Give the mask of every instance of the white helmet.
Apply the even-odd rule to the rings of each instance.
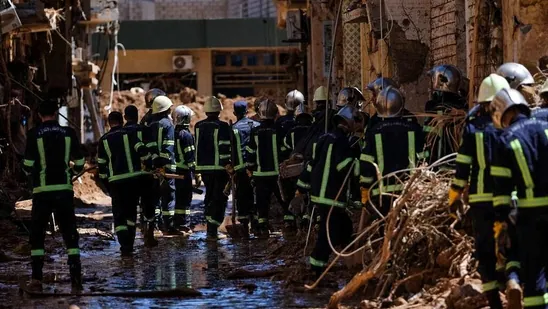
[[[321,86],[316,89],[314,94],[313,101],[326,101],[328,100],[327,89],[325,86]]]
[[[294,91],[289,92],[286,97],[286,109],[289,111],[294,111],[295,109],[296,108],[304,103],[304,96],[301,92],[297,90],[292,90]]]
[[[156,114],[164,112],[170,109],[173,104],[171,100],[166,96],[161,95],[154,98],[152,104],[152,114]]]
[[[175,121],[176,125],[189,125],[191,119],[193,115],[194,117],[194,112],[188,107],[184,105],[180,105],[178,106],[177,106],[174,113],[175,113]]]
[[[491,102],[497,93],[502,89],[506,89],[510,88],[510,84],[508,82],[505,78],[497,74],[491,74],[483,80],[479,88],[477,101],[478,103]]]
[[[212,96],[207,98],[205,103],[204,106],[204,112],[207,113],[221,112],[223,109],[223,107],[219,99],[214,96]]]

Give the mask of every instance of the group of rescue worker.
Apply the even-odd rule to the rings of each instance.
[[[109,132],[100,138],[97,159],[99,177],[111,197],[115,229],[122,256],[132,256],[138,217],[146,247],[157,246],[154,231],[158,227],[165,234],[191,234],[190,209],[193,193],[203,182],[206,191],[204,200],[208,242],[219,239],[218,229],[224,220],[230,190],[243,237],[268,238],[271,230],[269,219],[271,199],[274,194],[283,211],[283,232],[288,235],[317,225],[319,234],[309,260],[311,268],[319,275],[325,270],[333,247],[347,244],[352,240],[353,226],[348,210],[366,207],[370,222],[388,214],[398,193],[404,189],[398,179],[405,179],[412,169],[426,162],[433,164],[457,151],[456,164],[438,167],[456,169],[449,194],[449,214],[457,219],[463,216],[462,198],[466,195],[470,210],[466,215],[472,219],[477,257],[484,290],[491,308],[502,308],[499,292],[500,284],[506,283],[509,304],[521,309],[523,288],[523,305],[528,308],[547,308],[545,271],[548,251],[545,247],[548,230],[548,179],[541,176],[548,168],[543,159],[548,153],[548,83],[536,94],[534,79],[524,66],[516,63],[506,63],[482,81],[474,106],[467,114],[460,144],[455,145],[451,128],[438,126],[435,115],[450,115],[456,110],[467,111],[467,78],[453,65],[438,65],[431,70],[431,98],[424,107],[428,115],[422,124],[405,107],[405,96],[394,80],[380,77],[367,86],[375,112],[371,117],[365,112],[368,101],[357,87],[348,87],[341,90],[332,109],[326,87],[316,89],[311,105],[297,89],[288,93],[284,105],[286,115],[280,116],[277,104],[271,99],[259,98],[250,114],[247,101],[234,102],[235,123],[226,123],[219,118],[224,105],[214,96],[208,97],[203,107],[206,118],[194,124],[194,133],[189,130],[193,111],[185,105],[176,106],[172,115],[173,103],[161,89],[151,89],[144,95],[148,111],[139,123],[137,107],[128,105],[123,113],[111,112],[108,117]],[[44,237],[49,215],[55,211],[67,247],[73,287],[81,287],[81,270],[74,212],[72,205],[72,176],[83,170],[84,162],[74,130],[60,126],[56,120],[57,102],[47,101],[40,105],[41,124],[29,132],[23,170],[32,176],[33,200],[31,243],[32,279],[36,286],[41,286],[44,251]],[[544,105],[532,108],[536,95],[543,99]]]

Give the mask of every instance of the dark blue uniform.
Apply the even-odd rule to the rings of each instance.
[[[493,207],[493,179],[490,174],[492,162],[500,133],[493,125],[491,115],[486,111],[482,110],[482,106],[476,105],[470,112],[464,129],[461,143],[456,160],[456,173],[451,186],[462,193],[468,186],[468,196],[470,207],[469,213],[472,219],[475,239],[475,255],[479,262],[478,271],[482,277],[483,285],[483,291],[487,297],[491,308],[503,308],[499,296],[498,282],[499,276],[496,269],[497,259],[495,249],[493,226],[495,221],[495,213]]]
[[[195,170],[195,141],[187,126],[177,126],[176,129],[175,151],[176,171],[178,175],[184,176],[184,178],[175,180],[176,193],[175,214],[175,225],[179,227],[182,226],[188,227],[189,222],[190,208],[192,200],[193,191],[192,182],[192,175]]]
[[[308,192],[312,203],[318,206],[318,211],[320,215],[320,228],[316,245],[310,257],[312,268],[319,272],[325,268],[332,252],[328,243],[326,223],[330,207],[334,206],[330,219],[330,238],[335,246],[343,246],[349,242],[352,234],[352,222],[345,210],[348,206],[356,206],[361,207],[358,181],[360,169],[358,159],[359,154],[353,153],[351,144],[348,135],[338,128],[332,132],[322,135],[318,141],[314,155],[301,175],[297,183],[300,192]],[[344,184],[343,193],[335,200],[348,173],[350,173],[349,181]]]
[[[415,122],[409,121],[404,118],[399,117],[395,118],[385,118],[369,129],[365,138],[365,146],[360,157],[361,167],[360,183],[363,188],[371,189],[370,194],[373,202],[384,216],[390,211],[392,197],[388,196],[381,196],[378,185],[373,188],[370,187],[378,180],[376,169],[372,163],[375,163],[378,167],[380,172],[383,176],[393,172],[418,166],[418,161],[424,158],[423,145],[424,140],[421,126]],[[400,193],[404,186],[397,182],[393,176],[383,181],[383,193]]]
[[[508,221],[512,193],[516,188],[518,200],[518,211],[516,223],[520,254],[521,273],[524,285],[524,307],[529,308],[548,308],[548,303],[545,299],[546,287],[546,276],[545,272],[548,267],[548,199],[548,159],[548,123],[537,119],[530,119],[523,115],[518,115],[512,123],[502,134],[500,140],[500,146],[495,153],[495,159],[490,171],[494,178],[494,207],[497,221]]]
[[[532,118],[539,119],[539,120],[548,121],[548,108],[538,108],[533,110],[532,111]]]
[[[98,155],[99,175],[102,180],[108,182],[107,186],[112,200],[112,207],[115,229],[121,248],[122,253],[132,253],[136,230],[137,206],[139,203],[139,194],[134,194],[141,191],[142,177],[145,173],[141,169],[141,162],[147,159],[150,155],[145,145],[138,137],[139,127],[135,125],[125,127],[119,126],[111,128],[109,132],[102,136],[99,142]]]
[[[60,126],[57,121],[46,121],[28,132],[23,168],[24,172],[32,178],[33,195],[32,214],[31,213],[32,226],[30,238],[31,252],[32,278],[41,281],[45,253],[44,246],[45,233],[50,216],[54,212],[60,227],[67,250],[68,260],[71,276],[80,274],[80,252],[78,244],[79,236],[77,230],[73,202],[72,172],[77,173],[82,171],[85,163],[75,131],[71,128]],[[73,171],[69,168],[71,159],[74,163]]]
[[[253,189],[251,185],[251,181],[248,176],[245,169],[247,156],[246,147],[248,146],[252,129],[259,126],[259,122],[244,117],[234,123],[232,127],[234,134],[233,160],[236,173],[235,179],[236,185],[236,205],[238,212],[238,219],[243,225],[247,226],[248,223],[255,218],[251,218],[254,204],[254,198]]]
[[[288,114],[278,118],[275,123],[275,127],[278,140],[278,144],[281,150],[280,157],[280,162],[282,162],[289,157],[290,151],[285,147],[284,142],[284,138],[287,134],[295,125],[295,114]]]

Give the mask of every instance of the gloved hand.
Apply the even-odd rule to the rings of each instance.
[[[199,173],[194,173],[195,187],[200,187],[202,184],[202,175]]]
[[[369,199],[369,190],[365,188],[360,188],[361,196],[361,203],[365,205],[366,205]]]
[[[501,265],[505,265],[506,256],[506,250],[511,247],[511,243],[510,238],[508,232],[508,227],[506,222],[502,221],[495,221],[493,229],[494,233],[495,245],[496,254],[497,258],[497,263],[500,263]]]
[[[160,175],[165,175],[165,168],[163,167],[159,168],[156,168],[155,173],[162,174]]]
[[[230,164],[226,164],[228,165],[224,165],[226,166],[224,167],[228,174],[233,175],[235,171],[234,172],[234,167]]]
[[[252,179],[253,173],[251,170],[247,169],[246,170],[247,175],[250,179],[251,177]]]
[[[449,192],[449,196],[448,203],[450,206],[458,199],[460,198],[461,194],[461,192],[453,188],[450,188]]]
[[[456,220],[460,220],[463,212],[463,204],[461,200],[460,199],[461,194],[458,190],[451,188],[449,191],[449,197],[448,201],[449,205],[449,216],[454,219]]]

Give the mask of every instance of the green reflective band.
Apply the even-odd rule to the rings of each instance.
[[[46,185],[46,161],[44,145],[42,137],[41,139],[40,137],[37,141],[38,150],[40,159],[40,164],[41,168],[40,173],[40,187],[45,187]]]
[[[159,126],[158,129],[157,142],[156,146],[157,145],[158,152],[161,152],[161,148],[163,140],[163,127]]]
[[[287,221],[291,221],[295,220],[295,217],[292,215],[284,215],[284,219],[282,220]]]
[[[312,172],[312,166],[309,164],[307,164],[306,171],[308,172]]]
[[[215,220],[210,216],[206,216],[206,221],[209,223],[219,226],[221,225],[221,222],[219,222]]]
[[[469,203],[488,202],[492,202],[493,200],[493,194],[488,193],[484,193],[482,194],[470,194],[468,197]]]
[[[220,170],[224,170],[224,167],[220,166],[221,165],[213,166],[198,166],[197,164],[196,169],[198,171],[211,171]]]
[[[433,131],[433,127],[429,126],[425,126],[427,125],[423,126],[423,131],[426,132],[431,132]]]
[[[189,209],[183,210],[185,209],[176,209],[175,212],[176,215],[190,215],[191,213]]]
[[[218,139],[218,129],[215,129],[214,132],[214,161],[215,159],[214,164],[215,166],[219,166],[220,165],[219,160],[220,162],[219,153],[219,146],[220,142]]]
[[[291,146],[288,145],[288,149],[289,148],[293,149],[295,146],[295,132],[291,132]]]
[[[71,183],[70,166],[69,162],[70,158],[71,138],[67,136],[63,139],[65,140],[64,146],[65,144],[65,152],[64,161],[66,164],[65,174],[66,176],[66,184]],[[74,162],[74,167],[76,167],[79,165]],[[80,166],[80,168],[83,164],[83,162]]]
[[[159,157],[157,154],[152,154],[152,159],[154,160]]]
[[[71,248],[67,249],[67,255],[80,255],[80,249],[78,248]]]
[[[383,193],[390,193],[397,192],[403,190],[404,186],[405,185],[399,184],[395,185],[391,185],[385,186],[383,188]],[[379,195],[380,193],[380,189],[377,188],[372,190],[372,195]]]
[[[126,179],[143,175],[146,173],[143,171],[136,171],[138,172],[126,173],[113,176],[112,176],[108,178],[109,182],[112,182],[124,179]]]
[[[199,145],[198,147],[199,141],[199,128],[195,128],[195,136],[196,134],[195,145],[196,149],[195,153],[195,157],[198,162],[198,155]]]
[[[336,170],[339,171],[340,171],[348,165],[352,160],[351,158],[347,158],[341,162],[336,166]]]
[[[35,250],[31,250],[31,256],[44,256],[45,254],[45,250],[43,249],[33,249]]]
[[[175,211],[174,210],[172,211],[163,211],[161,212],[163,216],[171,216],[175,215]]]
[[[128,230],[128,227],[125,225],[119,225],[121,226],[116,226],[115,228],[115,232],[126,231]]]
[[[523,207],[529,208],[536,207],[541,207],[548,206],[548,197],[538,197],[536,198],[530,198],[520,199],[518,205],[521,209]]]
[[[108,157],[109,165],[108,163],[109,171],[110,175],[112,176],[114,175],[112,163],[112,154],[107,140],[105,138],[103,141],[103,145],[106,153]]]
[[[527,199],[535,198],[533,191],[534,187],[534,183],[531,176],[528,164],[525,157],[520,141],[516,139],[510,143],[513,150],[519,167],[523,178],[526,189],[526,195]]]
[[[85,159],[83,158],[81,159],[75,160],[74,163],[75,166],[83,166],[85,163]],[[69,153],[70,155],[70,152]]]
[[[195,148],[192,144],[192,146],[189,146],[185,148],[184,148],[183,152],[184,150],[184,153],[187,153],[196,149]]]
[[[345,207],[346,205],[345,203],[331,199],[330,199],[323,197],[313,196],[312,194],[311,199],[311,200],[313,203],[326,205],[328,206]]]
[[[105,179],[109,177],[108,176],[107,174],[99,174],[99,176],[101,179]]]
[[[232,156],[229,154],[222,154],[224,155],[219,155],[219,159],[228,159]]]
[[[498,289],[498,281],[489,281],[491,282],[483,283],[482,286],[482,291],[485,292],[490,291],[496,289]]]
[[[259,218],[258,221],[258,223],[262,224],[263,223],[267,223],[268,221],[268,219],[264,218]]]
[[[33,166],[35,161],[33,160],[25,159],[24,161],[24,165],[28,167],[32,167]]]
[[[483,132],[479,132],[475,134],[476,150],[476,155],[479,167],[478,175],[477,188],[477,194],[483,194],[484,192],[485,172],[486,164],[485,159]]]
[[[247,146],[246,145],[245,150],[250,153],[255,153],[255,149],[254,151],[251,147]]]
[[[422,151],[424,152],[417,153],[417,157],[420,159],[425,159],[429,157],[429,152],[427,151]]]
[[[536,296],[524,297],[523,299],[524,307],[532,307],[545,305],[547,303],[545,297],[546,299],[545,295],[541,296]]]
[[[370,162],[375,162],[375,160],[374,156],[373,156],[366,154],[362,154],[360,155],[360,159],[361,161]]]
[[[72,184],[60,184],[56,185],[50,185],[37,187],[33,189],[33,193],[51,192],[58,191],[66,191],[64,190],[72,191],[73,189]]]
[[[279,172],[277,171],[271,171],[263,172],[255,171],[254,173],[253,171],[253,176],[265,177],[268,176],[274,176],[279,175]]]
[[[360,176],[360,183],[369,184],[370,184],[374,182],[374,178],[372,177],[368,177]]]
[[[512,174],[511,169],[503,167],[497,166],[491,166],[491,176],[498,177],[511,178],[512,176]]]
[[[415,140],[415,133],[411,131],[412,132],[408,132],[408,156],[410,163],[409,168],[414,168],[416,165],[416,159]]]
[[[160,153],[159,155],[161,158],[170,159],[170,154],[168,153]]]
[[[243,152],[242,154],[241,143],[240,134],[239,134],[237,129],[236,129],[233,130],[235,139],[236,146],[235,144],[235,149],[231,149],[236,152],[239,164],[234,167],[235,170],[239,170],[243,168],[244,167]]]
[[[103,164],[107,163],[107,160],[103,158],[100,158],[100,156],[97,160],[97,161],[99,164]]]
[[[131,152],[130,150],[129,139],[127,134],[124,134],[123,137],[124,148],[125,152],[126,160],[128,168],[129,173],[133,173],[134,171],[133,165]]]
[[[126,222],[128,226],[130,226],[134,227],[136,224],[134,221],[128,220]]]
[[[509,205],[511,201],[511,197],[509,196],[495,196],[493,199],[493,206]]]
[[[256,151],[256,159],[255,161],[257,165],[257,169],[260,173],[261,169],[260,160],[259,147],[258,136],[256,135],[254,136]],[[255,171],[254,174],[255,176]]]
[[[148,154],[139,158],[143,161],[145,161],[151,158],[151,156],[152,155]]]
[[[330,174],[332,157],[332,152],[333,144],[330,144],[328,147],[324,168],[322,176],[322,181],[319,196],[321,198],[325,197],[328,181],[329,183],[329,178]]]
[[[278,150],[277,141],[277,135],[275,132],[272,137],[272,146],[274,158],[274,168],[277,174],[279,174],[279,162],[278,153],[277,148]]]
[[[312,151],[313,149],[313,154],[312,158],[315,159],[316,155],[316,149],[317,143],[315,142],[313,143],[313,147]]]
[[[511,261],[506,264],[506,270],[508,270],[512,268],[521,268],[521,263],[517,261]]]
[[[140,142],[137,142],[134,146],[134,150],[138,152],[138,149],[141,147],[145,146],[144,143]]]
[[[384,169],[384,161],[383,146],[382,135],[379,133],[375,135],[376,153],[377,160],[380,173],[382,174]]]
[[[319,267],[323,267],[327,266],[328,263],[315,259],[311,256],[309,257],[309,261],[312,266]]]
[[[160,209],[155,209],[155,214],[158,215],[162,212],[161,211]]]
[[[452,180],[452,184],[454,185],[462,188],[466,186],[468,182],[467,180],[459,179],[455,178]]]
[[[310,216],[306,214],[302,216],[302,220],[303,219],[309,220],[310,218]]]
[[[473,157],[462,154],[458,153],[456,158],[456,162],[458,163],[467,164],[471,164],[473,159],[471,158]]]
[[[284,146],[283,146],[279,149],[282,151],[286,151],[288,149]]]
[[[140,141],[143,141],[142,131],[139,130],[137,133],[137,136]]]
[[[297,183],[297,186],[305,189],[310,189],[311,187],[311,185],[306,183],[299,179]]]
[[[220,145],[230,145],[230,141],[222,140],[217,143]]]
[[[247,220],[250,218],[247,216],[237,216],[237,219],[240,220]]]
[[[157,146],[157,142],[149,142],[151,143],[147,143],[146,146],[148,148],[152,148]]]
[[[164,140],[162,143],[162,145],[172,146],[176,145],[175,144],[174,140]]]

